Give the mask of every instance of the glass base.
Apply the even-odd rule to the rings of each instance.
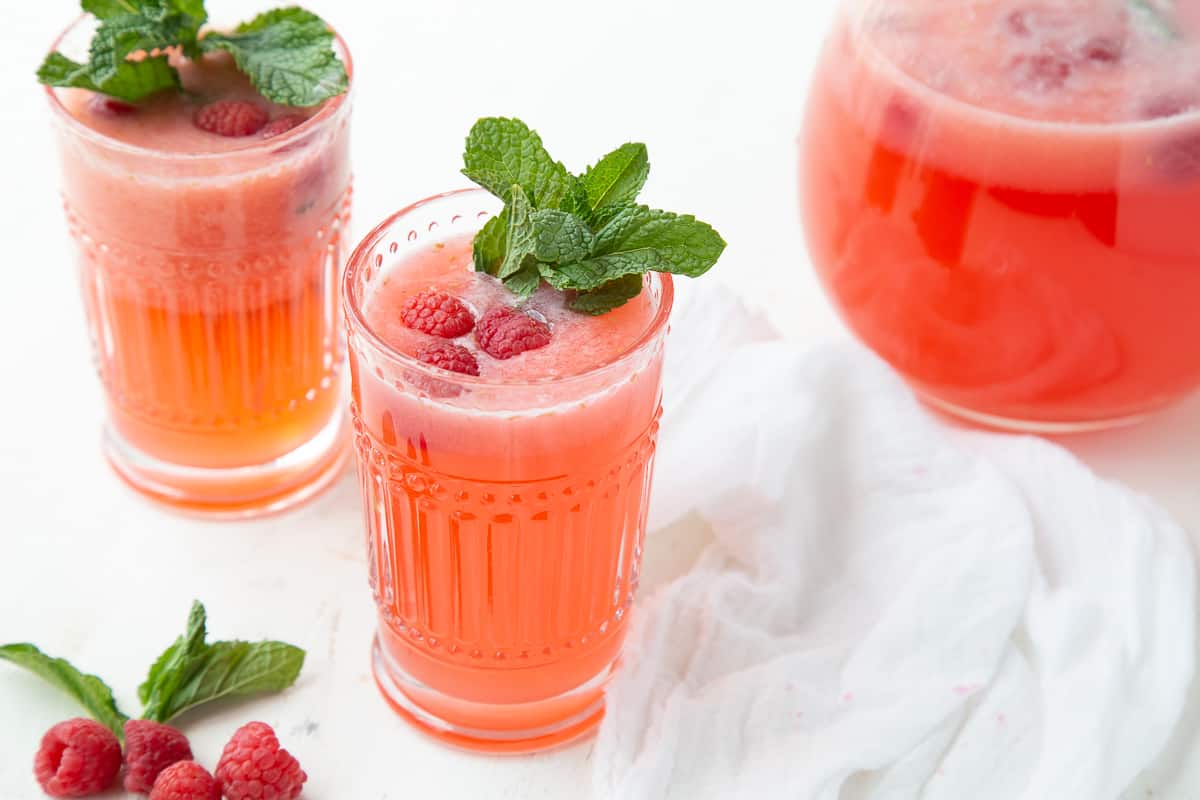
[[[109,425],[104,428],[103,443],[104,454],[118,476],[136,492],[175,511],[207,519],[226,520],[247,519],[279,513],[305,503],[333,484],[340,475],[348,457],[350,436],[348,416],[341,407],[317,435],[296,449],[268,463],[224,469],[185,467],[158,460],[133,447]]]
[[[977,426],[1000,431],[1044,435],[1062,435],[1094,432],[1132,426],[1138,424],[1154,413],[1154,409],[1126,416],[1093,420],[1067,421],[1046,421],[1006,418],[968,409],[943,400],[924,392],[919,392],[919,398],[934,409]]]
[[[575,688],[556,697],[529,703],[498,705],[451,698],[423,684],[390,659],[376,636],[372,646],[372,666],[376,684],[386,700],[399,715],[422,732],[449,746],[475,752],[516,755],[545,751],[576,741],[593,733],[604,715],[604,690],[614,670],[615,661],[607,666],[597,675]]]

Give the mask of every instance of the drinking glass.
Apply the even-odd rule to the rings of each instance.
[[[348,430],[342,396],[343,350],[338,283],[350,210],[349,95],[330,99],[310,121],[290,132],[218,153],[176,152],[139,147],[107,137],[77,119],[64,104],[59,90],[46,88],[62,169],[62,193],[69,230],[77,248],[79,273],[95,362],[108,404],[103,448],[116,473],[139,492],[182,510],[216,517],[243,517],[284,509],[311,496],[337,476],[347,454]],[[85,17],[69,29],[54,47],[69,52],[87,44],[94,22]],[[339,39],[338,52],[352,74],[349,52]]]
[[[815,72],[800,148],[802,212],[813,262],[828,293],[853,332],[885,359],[931,404],[985,425],[1044,432],[1067,432],[1131,422],[1200,387],[1200,237],[1195,224],[1200,208],[1200,3],[1145,0],[846,0]]]
[[[344,281],[355,442],[366,518],[369,577],[380,620],[372,654],[375,678],[384,696],[402,716],[443,741],[474,750],[523,753],[552,746],[589,732],[603,714],[603,689],[616,663],[638,581],[660,411],[663,347],[673,296],[671,277],[652,275],[645,283],[654,305],[652,322],[632,347],[610,362],[572,377],[502,384],[437,369],[389,346],[368,323],[363,305],[412,256],[476,232],[499,205],[486,191],[468,190],[429,198],[395,214],[371,232],[350,257]]]

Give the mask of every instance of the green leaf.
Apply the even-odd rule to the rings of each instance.
[[[640,294],[643,289],[644,279],[641,274],[630,274],[607,283],[594,290],[579,294],[568,302],[569,307],[576,311],[592,315],[601,315],[621,306]]]
[[[175,14],[157,23],[131,15],[122,16],[102,23],[94,34],[89,53],[89,65],[93,79],[101,86],[127,64],[130,55],[140,52],[150,52],[167,48],[194,39],[200,22],[188,16]]]
[[[539,136],[519,120],[504,118],[484,118],[476,122],[467,138],[464,156],[464,175],[508,204],[512,200],[512,186],[521,186],[534,209],[558,208],[564,204],[576,205],[582,196],[577,181],[562,164],[552,159],[544,147]]]
[[[89,13],[102,20],[121,15],[138,13],[145,4],[139,0],[81,0],[81,8],[85,13]]]
[[[223,50],[232,54],[239,68],[249,76],[256,89],[271,102],[298,107],[314,106],[347,90],[349,81],[345,66],[333,50],[333,32],[320,17],[297,7],[289,7],[266,12],[241,25],[231,34],[212,32],[205,35],[199,42],[202,52]]]
[[[49,657],[32,644],[18,643],[0,646],[0,659],[9,661],[30,671],[73,696],[93,718],[113,731],[118,738],[123,740],[123,725],[128,718],[117,707],[112,691],[102,680],[93,675],[83,673],[63,659]]]
[[[226,698],[281,691],[293,685],[300,674],[306,654],[302,649],[282,642],[268,641],[254,643],[242,641],[220,641],[208,646],[203,656],[189,672],[188,678],[177,686],[168,704],[161,713],[162,721],[168,721],[204,703]]]
[[[546,278],[555,288],[582,291],[592,291],[609,282],[627,275],[656,271],[695,277],[703,274],[715,264],[725,247],[725,243],[712,227],[688,215],[678,215],[641,206],[631,206],[623,210],[595,234],[591,257],[572,263],[560,264],[553,278]]]
[[[594,237],[591,231],[583,221],[574,215],[563,211],[549,209],[536,211],[529,215],[529,225],[532,232],[532,251],[538,261],[555,263],[576,261],[586,258],[591,252]]]
[[[526,299],[531,296],[537,291],[541,284],[542,277],[539,271],[539,264],[535,259],[531,258],[526,260],[521,268],[504,280],[504,285],[521,299]]]
[[[473,244],[473,259],[475,271],[493,275],[497,274],[499,265],[503,259],[507,249],[507,239],[509,223],[509,216],[507,208],[499,214],[489,219],[476,235]]]
[[[580,179],[586,193],[588,209],[591,213],[609,206],[622,206],[632,204],[643,187],[648,176],[650,167],[646,145],[638,143],[628,143],[603,157],[597,164],[589,168]]]
[[[202,604],[195,600],[189,614],[186,632],[159,657],[151,668],[147,681],[139,689],[139,696],[144,695],[143,718],[165,723],[169,718],[166,714],[173,702],[173,697],[180,686],[186,682],[205,656],[207,648],[206,641],[206,613]]]
[[[287,643],[272,641],[259,642],[225,641],[206,643],[206,614],[203,606],[197,601],[192,606],[185,634],[163,652],[152,667],[146,680],[138,689],[145,708],[142,718],[164,723],[201,704],[222,698],[282,690],[294,684],[303,665],[304,651]]]
[[[514,185],[510,191],[511,199],[506,209],[508,216],[508,228],[505,239],[505,251],[496,276],[503,281],[521,270],[528,258],[533,255],[536,246],[535,233],[530,225],[531,207],[524,191],[519,185]]]
[[[168,62],[166,56],[124,62],[102,80],[97,80],[90,64],[80,64],[54,51],[49,54],[37,72],[39,81],[43,84],[60,87],[80,88],[99,92],[126,101],[135,102],[165,89],[179,87],[178,75]]]

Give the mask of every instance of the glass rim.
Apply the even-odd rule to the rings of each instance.
[[[564,385],[591,380],[607,372],[615,370],[640,354],[664,333],[675,301],[672,275],[664,273],[647,273],[647,279],[658,282],[661,292],[659,306],[647,327],[627,348],[609,361],[585,371],[565,376],[519,381],[498,381],[457,373],[427,364],[395,348],[382,339],[367,321],[361,303],[354,290],[354,283],[363,269],[368,267],[369,256],[372,250],[398,222],[430,204],[444,200],[474,196],[493,198],[489,192],[479,187],[469,187],[436,194],[417,201],[391,214],[378,224],[359,242],[348,258],[342,279],[342,302],[346,324],[380,353],[391,361],[423,375],[467,386],[505,390],[515,390]]]
[[[892,74],[895,81],[918,96],[932,96],[934,102],[941,102],[962,109],[968,114],[1001,121],[1007,126],[1068,134],[1075,136],[1112,136],[1115,132],[1128,131],[1141,134],[1155,132],[1168,127],[1194,125],[1200,117],[1200,107],[1172,115],[1158,118],[1097,121],[1059,121],[1040,119],[977,105],[954,95],[940,91],[912,75],[889,58],[862,30],[863,16],[858,15],[848,21],[851,35],[861,49],[870,49],[871,57]],[[845,3],[837,15],[847,17],[852,11]],[[826,38],[835,34],[827,31]],[[835,28],[839,23],[835,17]]]
[[[310,133],[316,126],[308,123],[325,123],[347,106],[354,88],[354,67],[350,49],[338,31],[330,26],[338,53],[345,66],[348,82],[347,91],[324,102],[317,113],[295,128],[268,139],[261,139],[246,147],[232,150],[196,153],[163,150],[130,144],[106,135],[83,123],[66,108],[57,92],[58,87],[47,85],[40,86],[47,98],[52,112],[76,135],[113,151],[144,158],[193,163],[232,159],[271,151],[293,139]],[[89,19],[90,14],[84,13],[76,17],[54,40],[48,52],[57,51],[66,37],[81,24]]]

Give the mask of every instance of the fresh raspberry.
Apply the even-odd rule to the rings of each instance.
[[[401,311],[401,321],[411,329],[448,339],[456,338],[470,332],[475,327],[475,320],[469,308],[460,300],[446,293],[431,290],[420,293],[409,298],[403,305]]]
[[[291,114],[276,119],[269,122],[261,129],[260,134],[262,138],[266,139],[286,133],[306,121],[305,117],[295,114]]]
[[[126,771],[123,784],[127,791],[146,794],[150,792],[159,774],[167,767],[177,762],[190,760],[193,756],[187,739],[182,732],[173,727],[148,720],[130,720],[124,725],[125,741],[125,759]]]
[[[238,729],[224,749],[216,770],[215,775],[227,800],[293,800],[300,794],[307,777],[296,759],[279,745],[277,737],[271,727],[261,722],[251,722]]]
[[[121,766],[121,747],[114,733],[98,722],[89,719],[77,718],[54,725],[44,736],[34,762],[35,776],[45,793],[56,798],[84,797],[102,792],[111,786]]]
[[[479,376],[480,372],[476,357],[471,351],[462,346],[446,342],[436,342],[424,346],[417,351],[416,358],[421,362],[453,372],[473,376]]]
[[[546,323],[511,307],[499,306],[490,310],[478,321],[476,329],[476,338],[481,348],[492,357],[503,360],[514,357],[524,352],[546,346],[551,340],[551,331]]]
[[[221,800],[221,788],[217,781],[204,767],[192,760],[186,760],[177,762],[166,768],[160,773],[150,793],[150,800]],[[269,797],[264,793],[257,796],[264,798]]]
[[[268,113],[257,105],[247,101],[230,101],[226,100],[210,103],[200,108],[194,115],[193,122],[200,129],[226,137],[239,137],[252,135],[264,127],[268,120]]]

